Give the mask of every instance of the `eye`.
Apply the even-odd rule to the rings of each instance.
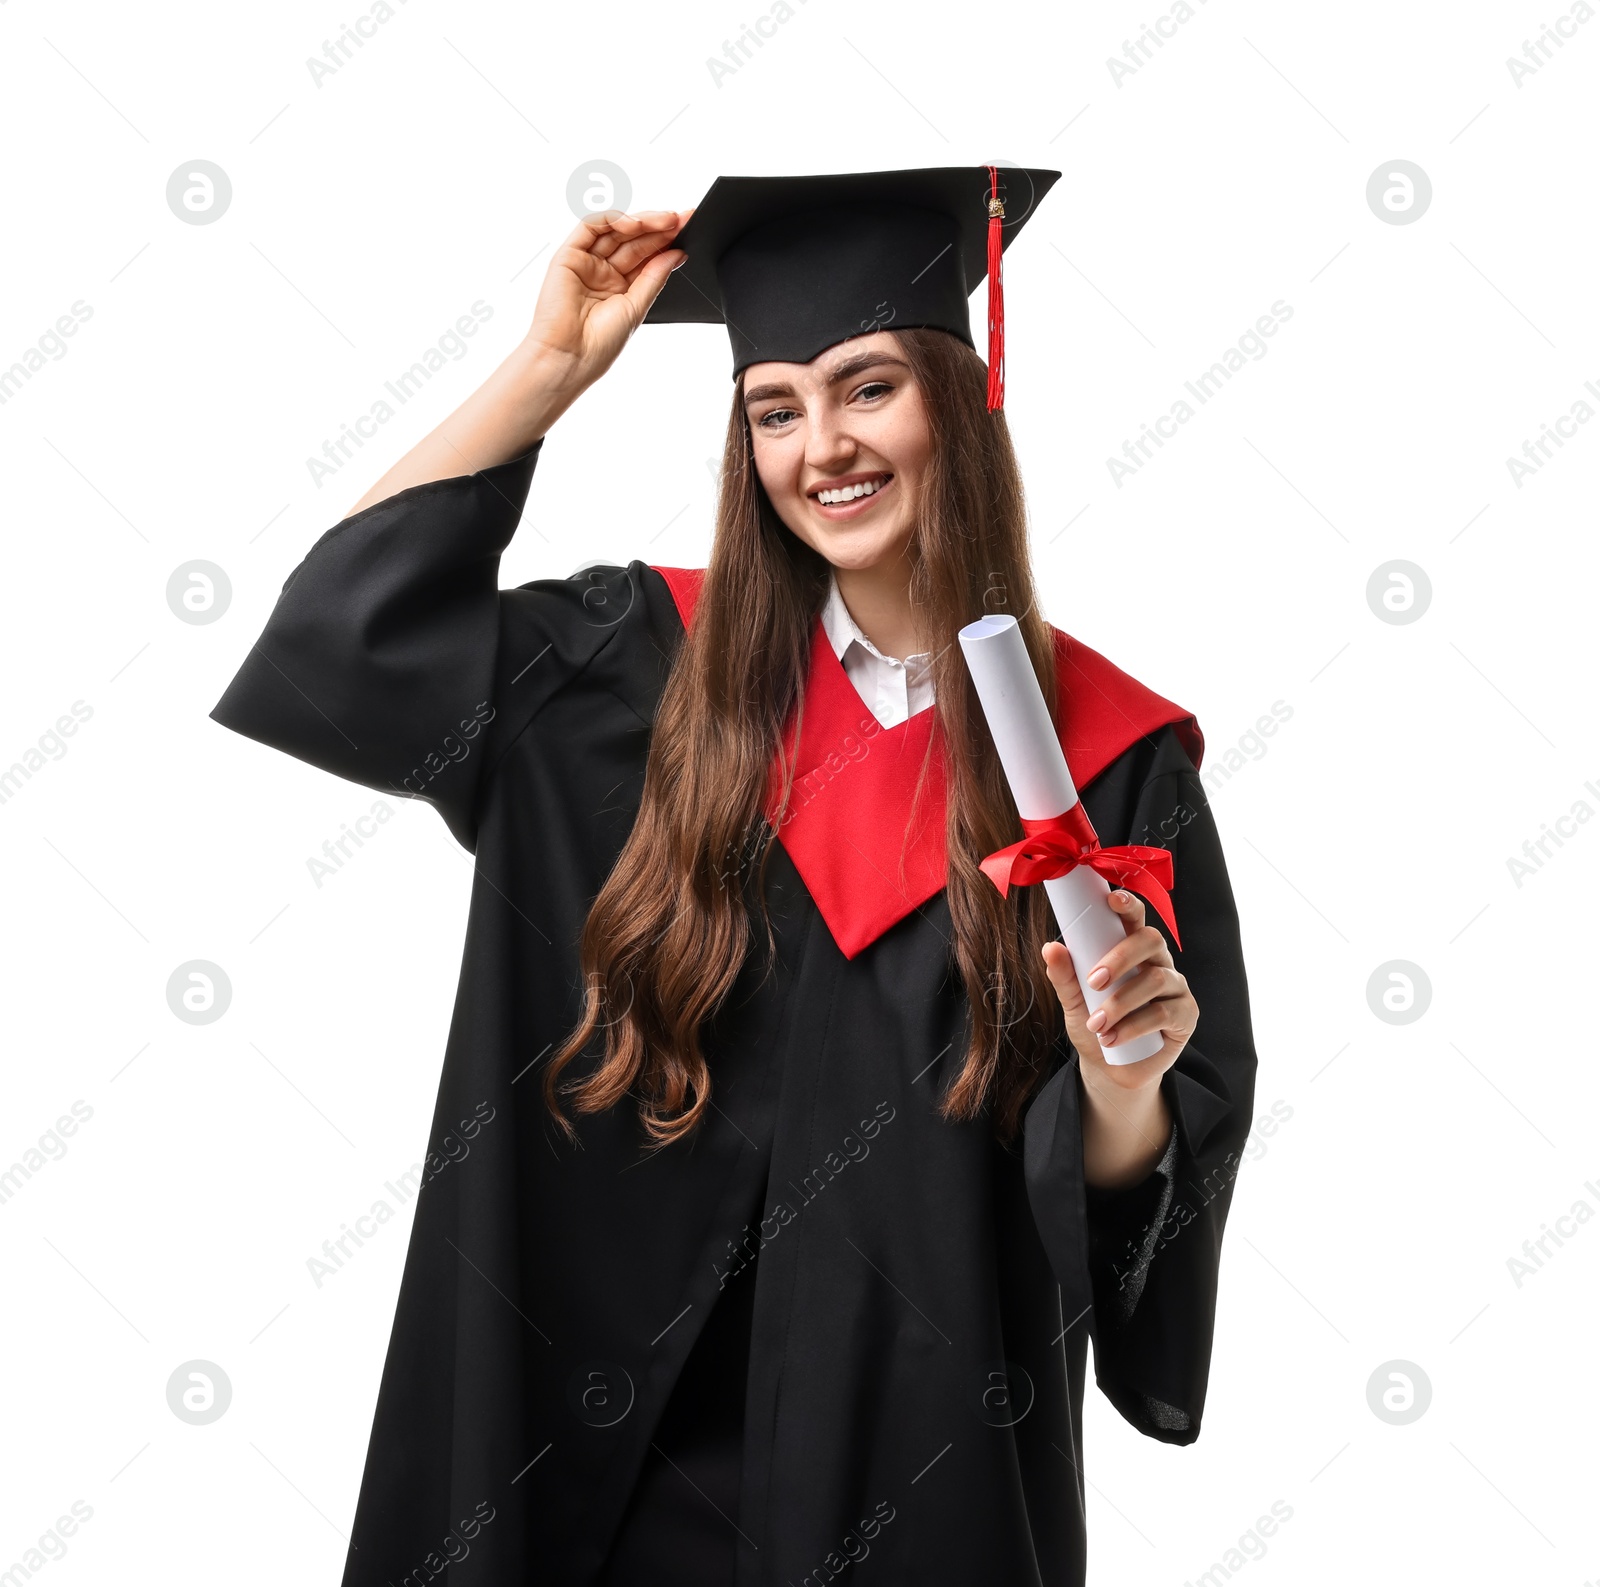
[[[794,415],[795,410],[788,409],[771,410],[758,421],[759,427],[770,428],[777,428],[788,418]]]
[[[888,382],[878,380],[866,383],[858,389],[855,395],[873,401],[881,399],[874,397],[868,397],[868,393],[879,392],[884,394],[893,390],[892,385]]]

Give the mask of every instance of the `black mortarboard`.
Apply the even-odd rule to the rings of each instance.
[[[945,329],[973,347],[967,298],[988,276],[989,408],[1002,406],[1004,385],[1004,321],[999,259],[1060,172],[984,165],[789,177],[718,177],[673,244],[689,256],[671,275],[645,316],[645,323],[726,323],[734,354],[734,375],[758,361],[807,362],[838,341],[880,329],[928,326]]]

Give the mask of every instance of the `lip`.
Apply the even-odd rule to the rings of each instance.
[[[825,482],[812,490],[837,489],[857,483],[873,480],[888,474],[887,481],[872,494],[856,498],[847,503],[826,505],[819,502],[813,492],[807,491],[807,499],[815,511],[832,520],[843,520],[859,515],[869,509],[895,485],[896,477],[891,471],[878,470],[862,472]]]

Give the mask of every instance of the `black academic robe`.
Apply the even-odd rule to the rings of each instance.
[[[1252,1107],[1254,1057],[1237,922],[1215,826],[1180,721],[1140,734],[1081,790],[1102,843],[1158,843],[1174,850],[1182,969],[1202,1010],[1196,1035],[1162,1083],[1176,1123],[1162,1166],[1142,1184],[1113,1194],[1083,1184],[1076,1059],[1063,1035],[1055,1075],[1030,1103],[1024,1142],[1002,1149],[987,1120],[947,1124],[935,1104],[963,1058],[965,997],[948,961],[949,916],[941,890],[846,957],[783,846],[774,843],[766,896],[778,942],[773,964],[756,953],[707,1034],[715,1103],[694,1141],[647,1154],[631,1105],[579,1121],[581,1148],[565,1145],[544,1111],[541,1067],[579,1015],[578,932],[637,815],[652,718],[685,621],[665,578],[640,562],[499,590],[497,559],[517,526],[539,447],[517,461],[405,491],[331,528],[290,577],[262,635],[212,714],[221,724],[384,793],[429,799],[476,862],[467,938],[421,1189],[347,1557],[344,1587],[404,1587],[448,1573],[453,1587],[597,1583],[663,1424],[663,1410],[714,1304],[744,1283],[748,1348],[735,1554],[739,1587],[829,1582],[1067,1584],[1085,1579],[1081,1410],[1090,1337],[1098,1384],[1135,1428],[1171,1444],[1197,1437],[1207,1381],[1221,1235]]]

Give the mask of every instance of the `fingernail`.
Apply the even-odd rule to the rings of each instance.
[[[1131,902],[1131,897],[1126,891],[1118,891],[1115,896],[1115,902],[1120,906],[1124,906]]]
[[[1114,1044],[1116,1040],[1116,1033],[1113,1031],[1103,1034],[1100,1038],[1102,1046],[1108,1046]]]
[[[1098,1010],[1087,1020],[1087,1028],[1091,1031],[1098,1032],[1105,1023],[1106,1017],[1104,1010]]]
[[[1095,969],[1088,978],[1088,984],[1095,989],[1104,988],[1109,978],[1109,974],[1106,968],[1102,966]]]

